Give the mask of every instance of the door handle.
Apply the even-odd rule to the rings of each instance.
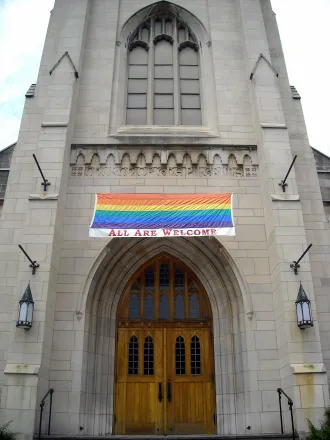
[[[171,402],[172,398],[171,385],[171,384],[169,381],[167,384],[167,398],[168,402]]]
[[[162,383],[159,383],[158,386],[158,398],[159,402],[161,402],[163,398],[162,387]]]

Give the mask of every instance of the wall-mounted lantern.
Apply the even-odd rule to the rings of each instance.
[[[19,302],[18,315],[16,325],[16,327],[27,329],[30,329],[32,326],[33,317],[34,303],[30,287],[29,283],[23,295],[21,300]]]
[[[301,283],[300,284],[298,295],[295,304],[296,304],[297,320],[297,324],[300,329],[305,329],[313,326],[312,314],[311,309],[311,304],[307,296]]]

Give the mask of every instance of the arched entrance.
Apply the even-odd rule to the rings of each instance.
[[[179,260],[163,252],[142,266],[130,279],[118,305],[115,384],[115,411],[114,430],[116,434],[211,434],[215,432],[215,408],[214,363],[211,307],[206,292],[195,274]]]
[[[115,400],[116,396],[116,341],[118,322],[118,307],[134,275],[152,259],[165,254],[183,263],[201,283],[211,307],[215,374],[216,416],[216,433],[220,435],[233,435],[246,433],[246,426],[250,424],[250,413],[254,397],[249,381],[254,381],[255,373],[250,365],[254,358],[246,353],[255,350],[254,338],[247,338],[247,333],[251,328],[252,303],[251,296],[243,275],[229,252],[217,238],[158,238],[132,238],[124,239],[116,238],[109,240],[100,252],[89,272],[79,298],[77,314],[79,327],[79,335],[81,343],[81,361],[77,362],[76,380],[80,398],[78,410],[79,414],[79,424],[76,429],[82,426],[86,435],[109,435],[114,433],[117,419]]]

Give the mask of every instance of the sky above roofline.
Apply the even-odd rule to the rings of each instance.
[[[327,130],[330,120],[329,114],[330,88],[328,84],[330,72],[330,61],[327,55],[330,38],[330,0],[271,0],[274,12],[276,13],[291,85],[295,86],[302,98],[302,103],[306,121],[310,144],[321,152],[330,155],[330,137]],[[1,62],[0,77],[0,124],[1,128],[0,151],[17,140],[20,123],[25,99],[25,94],[32,83],[36,82],[41,55],[51,10],[55,0],[0,0],[0,58]]]

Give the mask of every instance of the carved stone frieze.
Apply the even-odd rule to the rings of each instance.
[[[127,177],[136,178],[159,177],[216,177],[225,176],[239,178],[258,177],[257,153],[255,147],[238,148],[228,147],[201,149],[178,149],[174,148],[161,150],[149,148],[141,149],[137,148],[121,149],[110,147],[91,147],[87,148],[73,147],[71,155],[71,177],[118,177],[123,178]]]

